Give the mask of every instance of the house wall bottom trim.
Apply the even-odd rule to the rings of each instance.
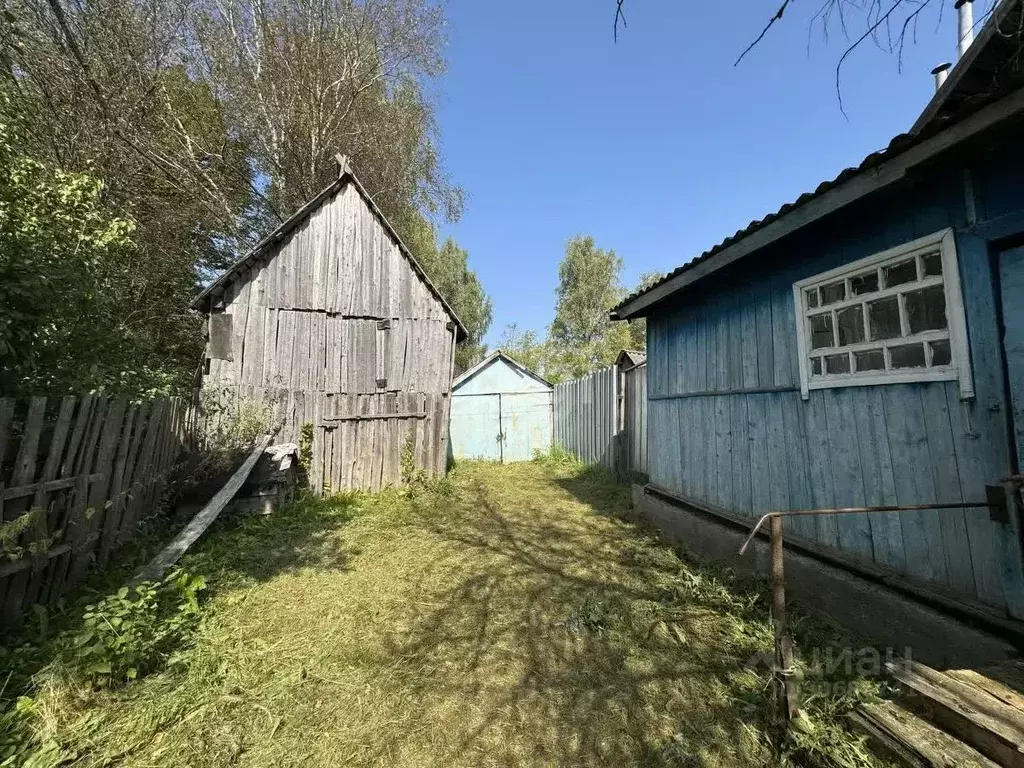
[[[803,609],[826,615],[869,644],[901,651],[909,647],[914,659],[939,668],[976,667],[1014,657],[1018,654],[1013,644],[967,624],[884,585],[864,578],[805,554],[787,549],[785,563],[787,598]],[[667,540],[697,555],[731,567],[739,573],[767,577],[769,565],[769,549],[767,540],[756,539],[745,556],[739,556],[738,551],[746,536],[742,529],[706,514],[646,493],[643,486],[632,485],[633,519],[649,523]]]

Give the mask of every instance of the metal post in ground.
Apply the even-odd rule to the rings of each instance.
[[[788,632],[786,613],[784,574],[783,528],[783,517],[776,515],[770,518],[771,588],[772,611],[775,645],[775,681],[778,710],[786,723],[798,717],[797,686],[794,674],[793,644]]]

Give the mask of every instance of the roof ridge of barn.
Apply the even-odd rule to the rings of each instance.
[[[453,380],[452,385],[453,390],[459,385],[497,360],[501,358],[531,377],[549,387],[553,387],[552,383],[506,353],[502,350],[498,349],[486,356],[484,359],[461,374]]]
[[[339,154],[335,158],[339,166],[338,177],[329,185],[298,209],[261,240],[248,252],[232,264],[197,296],[189,306],[200,311],[205,301],[221,293],[238,270],[254,262],[270,247],[278,244],[299,225],[350,182],[380,221],[389,235],[396,243],[401,253],[409,262],[420,279],[440,302],[457,328],[460,340],[469,336],[465,326],[404,243],[393,226],[377,205],[355,174],[347,157]]]

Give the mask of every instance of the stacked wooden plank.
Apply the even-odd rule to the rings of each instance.
[[[138,521],[157,505],[170,471],[180,455],[191,427],[188,404],[174,397],[137,402],[120,396],[86,395],[57,398],[33,397],[24,402],[0,398],[0,574],[0,615],[5,623],[14,622],[28,605],[53,600],[82,578],[89,564],[95,560],[105,563],[114,549],[133,535]]]
[[[938,768],[969,766],[1020,768],[1024,763],[1024,668],[1020,661],[1012,660],[987,668],[940,671],[916,662],[890,663],[887,670],[901,690],[896,699],[864,705],[852,718],[854,724],[867,734],[877,750],[905,765]]]

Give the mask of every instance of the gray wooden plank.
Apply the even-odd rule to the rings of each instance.
[[[779,393],[782,407],[782,428],[785,439],[785,449],[787,458],[789,503],[793,509],[814,509],[814,500],[812,495],[805,419],[803,414],[804,404],[798,393]],[[786,526],[798,535],[813,541],[816,537],[816,524],[814,518],[797,516],[786,521]]]
[[[759,323],[763,320],[758,316],[756,304],[758,300],[757,291],[752,288],[743,294],[740,306],[734,310],[740,312],[742,325],[741,342],[742,349],[741,356],[741,376],[738,381],[734,377],[733,381],[738,383],[738,388],[757,388],[759,381],[759,357],[762,352],[759,346]]]
[[[993,482],[986,456],[991,454],[985,447],[981,432],[976,428],[973,416],[976,405],[960,400],[957,383],[951,382],[946,387],[947,408],[962,492],[966,500],[981,500],[985,485]],[[1008,603],[1004,594],[1003,547],[1001,536],[1001,525],[990,520],[988,509],[970,509],[964,511],[967,534],[966,543],[970,550],[976,590],[978,599],[987,604],[1003,608]]]
[[[717,488],[715,498],[716,503],[723,508],[728,509],[733,507],[732,482],[733,463],[729,400],[728,396],[713,397],[714,421],[715,460],[717,475]]]
[[[865,494],[862,468],[860,462],[860,451],[856,413],[863,413],[863,391],[855,392],[853,388],[838,388],[825,391],[824,398],[835,502],[838,507],[865,506]],[[873,560],[873,549],[869,522],[866,515],[836,515],[839,547],[856,558],[869,562]]]
[[[248,477],[260,456],[269,444],[272,437],[268,434],[254,447],[244,462],[228,481],[200,511],[186,527],[176,536],[174,540],[144,567],[138,571],[133,579],[133,584],[159,580],[203,533],[231,500]]]
[[[794,508],[790,495],[789,466],[795,460],[788,453],[785,429],[786,423],[783,408],[783,401],[788,393],[768,393],[761,396],[766,402],[767,424],[766,434],[768,459],[770,507],[775,510],[786,510]]]
[[[809,471],[813,508],[835,508],[835,501],[824,391],[818,390],[811,392],[804,411],[805,415],[809,465]],[[834,516],[815,516],[816,541],[826,546],[836,548],[839,544],[837,523]]]
[[[741,395],[746,399],[750,437],[750,453],[752,504],[752,511],[755,517],[772,510],[770,459],[768,455],[768,427],[767,396],[761,394]]]
[[[871,506],[897,505],[897,497],[892,462],[889,450],[888,431],[880,387],[867,387],[864,392],[863,403],[857,414],[857,438],[863,476],[866,505]],[[881,565],[890,567],[902,572],[906,570],[906,557],[904,549],[901,513],[873,513],[869,518],[874,560]]]
[[[731,508],[742,515],[749,515],[753,513],[750,454],[750,430],[746,396],[729,396],[731,430],[732,436],[732,479],[733,483]]]
[[[964,500],[959,480],[960,474],[954,444],[945,386],[942,382],[920,385],[919,390],[926,421],[926,432],[932,477],[937,503],[947,503]],[[970,546],[965,546],[969,541],[964,509],[951,509],[934,512],[940,527],[942,546],[950,586],[961,594],[973,597],[977,596]]]
[[[883,398],[889,431],[889,444],[899,505],[910,505],[934,502],[934,489],[929,463],[925,419],[919,394],[914,385],[892,385],[884,388]],[[948,583],[942,544],[941,529],[933,512],[903,512],[901,518],[908,573],[916,577],[941,583]]]

